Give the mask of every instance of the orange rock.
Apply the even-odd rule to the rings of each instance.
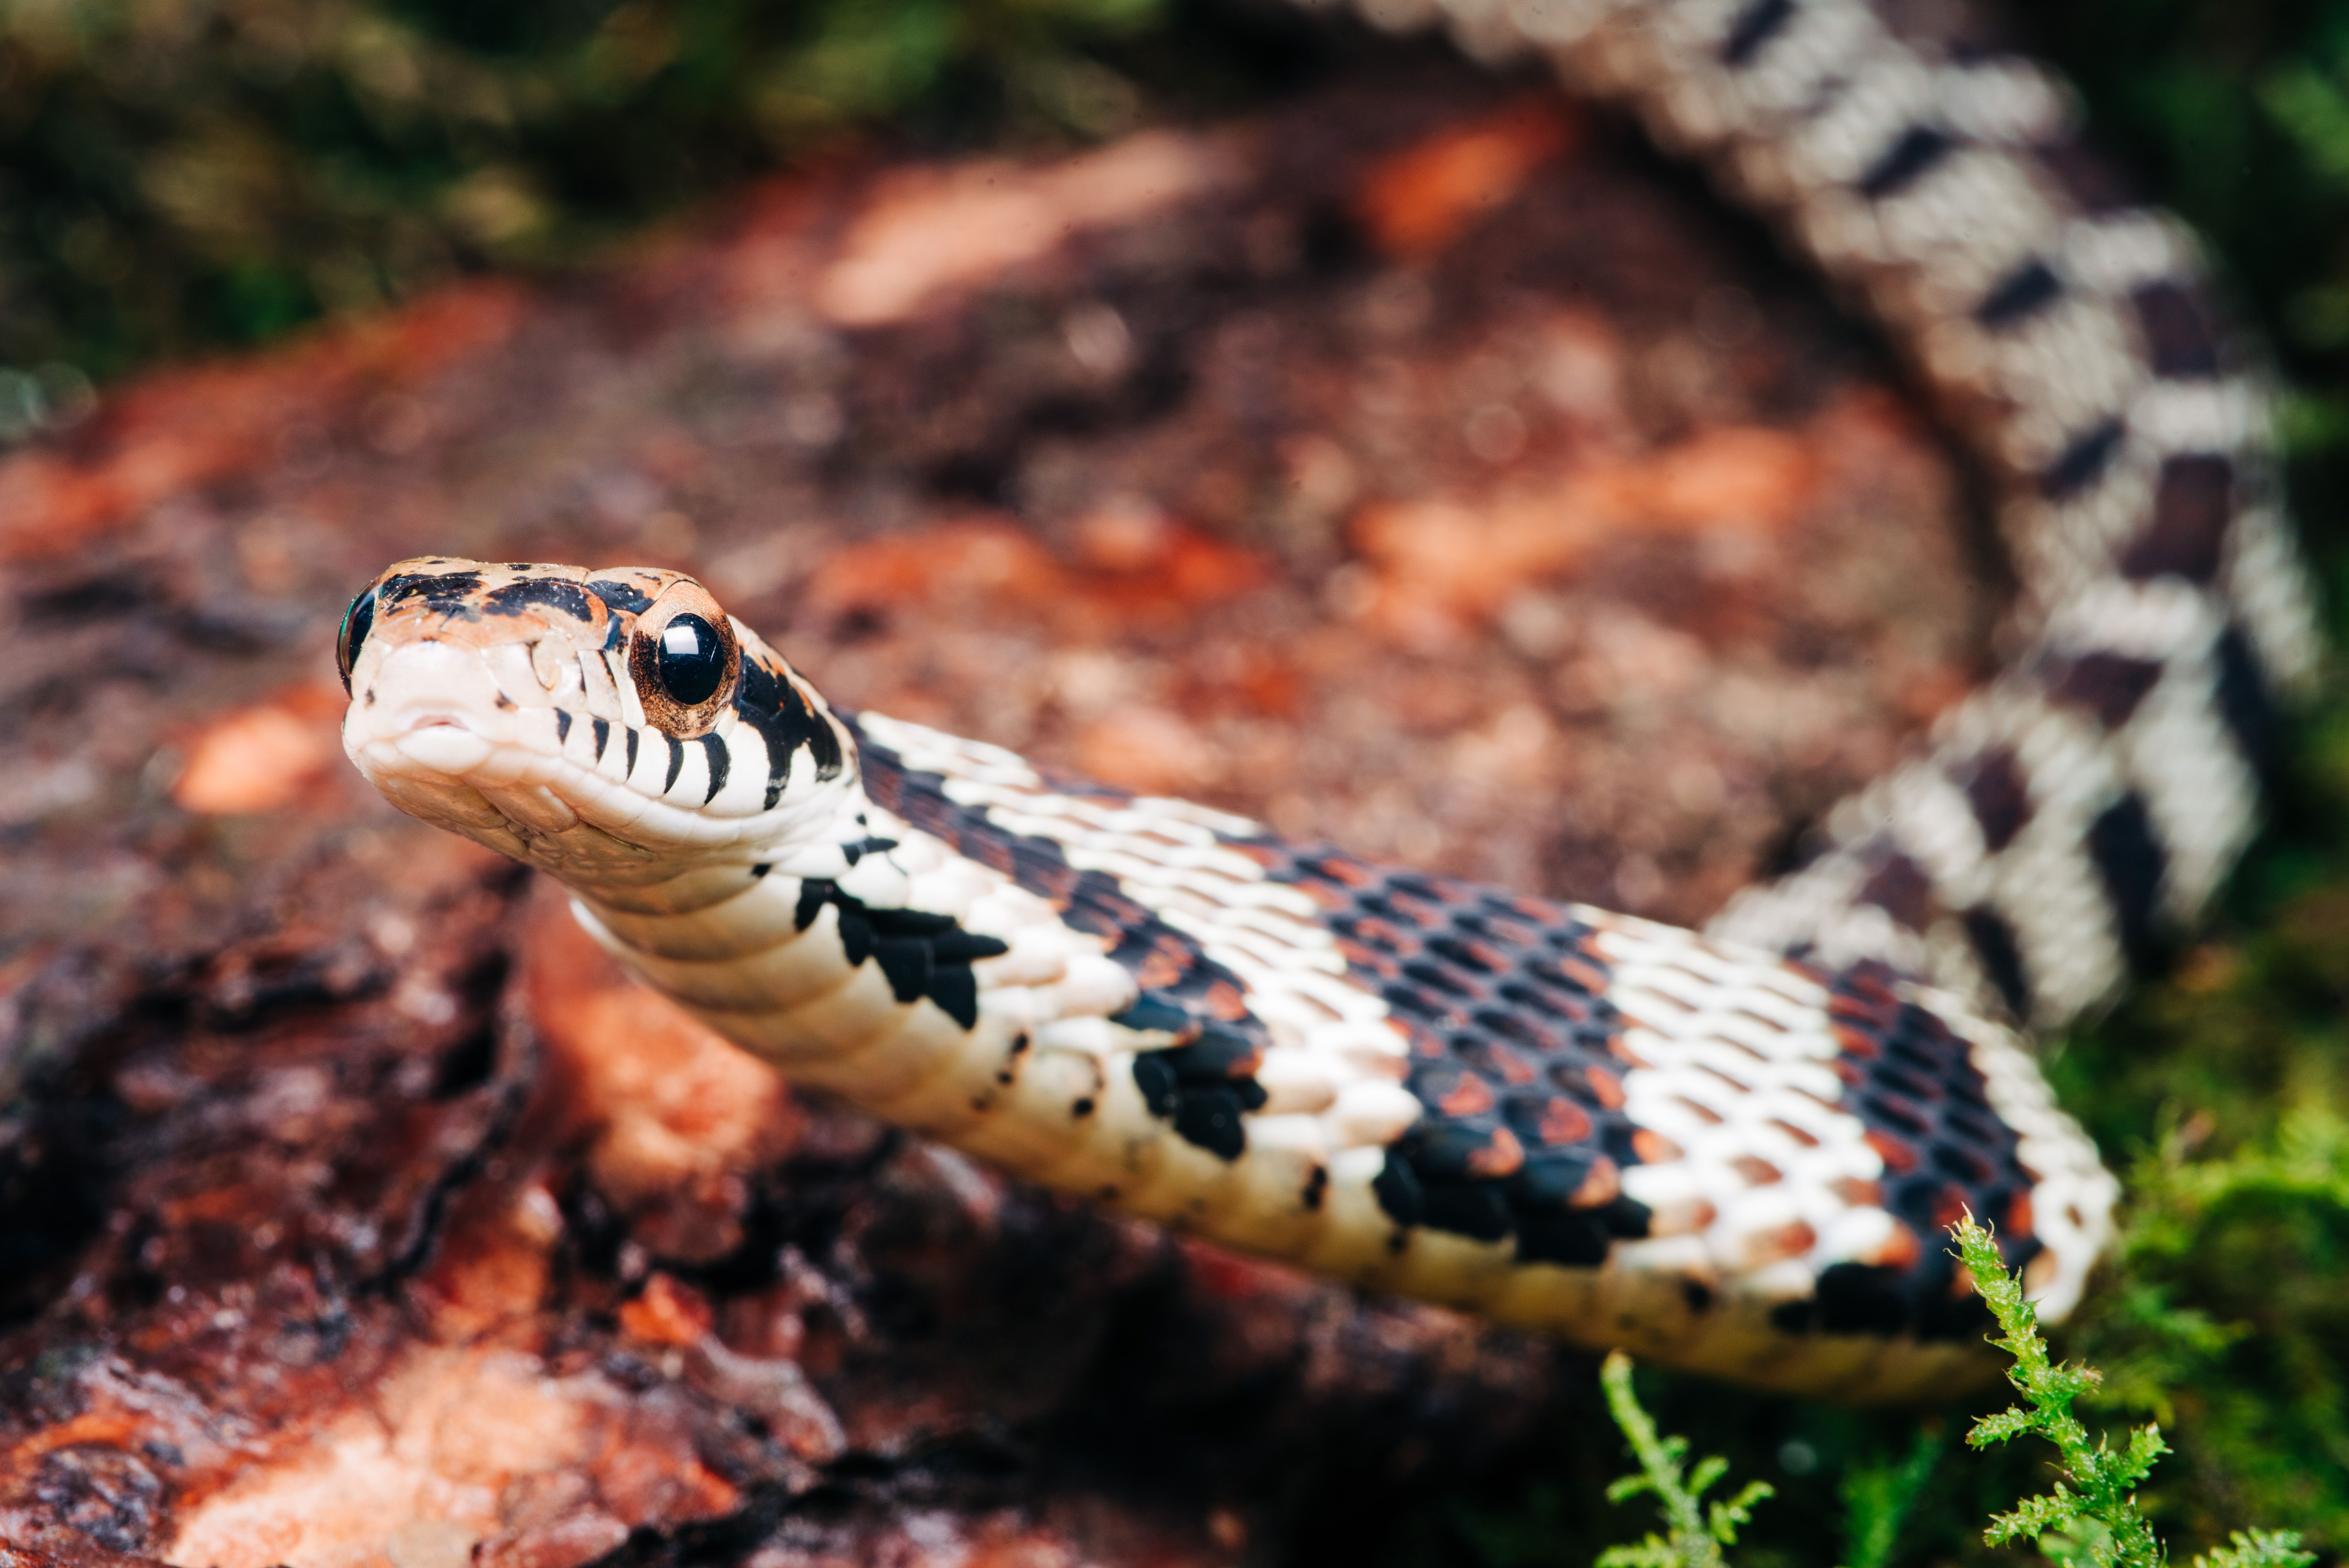
[[[1077,764],[1087,772],[1106,781],[1145,794],[1182,794],[1212,783],[1221,776],[1226,763],[1222,751],[1179,717],[1156,707],[1123,707],[1086,727],[1077,740]]]
[[[814,303],[829,318],[845,326],[873,326],[904,319],[944,290],[980,284],[1016,265],[1045,256],[1079,231],[1135,222],[1214,188],[1233,176],[1234,160],[1226,145],[1198,136],[1151,130],[1045,168],[1026,168],[1003,160],[981,160],[947,168],[917,168],[884,176],[874,197],[850,225],[837,256],[815,284]]]
[[[714,1313],[709,1302],[697,1291],[666,1273],[654,1273],[641,1293],[622,1305],[618,1316],[622,1329],[633,1337],[653,1344],[683,1347],[697,1343],[709,1332],[714,1323]]]
[[[1780,530],[1798,517],[1815,491],[1818,469],[1811,436],[1760,428],[1714,429],[1641,458],[1594,461],[1539,479],[1516,480],[1485,496],[1381,504],[1364,508],[1352,521],[1354,542],[1379,571],[1371,606],[1374,624],[1407,630],[1416,619],[1490,615],[1526,582],[1569,573],[1602,542],[1621,535]]]
[[[435,1336],[448,1341],[472,1339],[529,1316],[539,1309],[549,1281],[551,1247],[561,1233],[561,1213],[553,1195],[535,1184],[514,1190],[492,1184],[467,1193],[455,1203],[429,1267],[409,1284],[409,1301],[428,1317]]]
[[[347,1410],[270,1460],[251,1464],[233,1482],[187,1511],[165,1556],[173,1561],[245,1568],[297,1561],[308,1568],[390,1568],[392,1542],[422,1542],[433,1534],[479,1541],[495,1531],[498,1491],[514,1475],[578,1463],[594,1453],[598,1403],[590,1390],[549,1381],[536,1359],[511,1352],[448,1349],[419,1353],[380,1384],[372,1409]]]
[[[861,611],[878,612],[916,604],[950,591],[1027,602],[1051,600],[1065,593],[1064,573],[1048,552],[1013,521],[983,516],[888,535],[842,550],[816,567],[807,588],[807,603],[820,614],[837,615]]]
[[[716,1235],[725,1232],[745,1192],[739,1176],[787,1149],[800,1123],[788,1091],[777,1075],[656,994],[628,979],[577,925],[561,898],[550,892],[533,912],[524,948],[529,1012],[549,1051],[548,1078],[563,1097],[553,1111],[572,1133],[590,1136],[589,1170],[601,1191],[626,1208],[686,1205],[714,1209],[698,1231]]]
[[[419,379],[456,360],[502,342],[518,320],[526,296],[511,284],[491,282],[454,287],[399,311],[332,327],[274,356],[149,374],[125,391],[108,393],[92,421],[64,449],[32,449],[0,463],[0,561],[70,553],[169,497],[261,465],[292,428],[343,422],[387,388]]]
[[[339,758],[336,734],[341,709],[340,691],[311,684],[287,690],[266,703],[232,712],[212,720],[189,745],[186,762],[172,789],[173,799],[185,810],[205,815],[253,814],[278,810],[293,802]]]
[[[1538,167],[1570,146],[1575,128],[1559,107],[1545,98],[1528,100],[1466,126],[1447,129],[1374,166],[1357,194],[1356,205],[1376,242],[1389,254],[1404,259],[1424,258],[1444,249],[1478,217],[1507,204]]]

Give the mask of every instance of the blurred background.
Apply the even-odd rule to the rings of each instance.
[[[134,1170],[186,1154],[158,1132],[205,1097],[261,1094],[232,1072],[199,1095],[159,995],[231,1038],[283,971],[339,1006],[408,951],[323,870],[409,852],[334,769],[328,644],[340,603],[384,561],[413,550],[655,561],[696,569],[836,696],[958,727],[1144,789],[1182,790],[1378,853],[1678,919],[1700,919],[1979,675],[1999,598],[1966,469],[1882,354],[1748,228],[1619,125],[1423,42],[1239,0],[0,0],[0,538],[18,573],[0,696],[31,736],[0,779],[7,1072],[39,1109],[14,1123],[0,1192],[13,1228],[5,1318],[48,1355],[72,1290],[141,1312],[211,1264],[97,1264]],[[2181,1550],[2254,1522],[2349,1547],[2349,707],[2333,684],[2297,734],[2279,820],[2172,976],[2051,1049],[2056,1082],[2130,1182],[2124,1244],[2066,1347],[2106,1368],[2102,1417],[2161,1420],[2175,1449],[2147,1496]],[[2204,235],[2278,358],[2297,513],[2333,605],[2342,603],[2349,432],[2349,6],[2337,0],[2080,0],[2000,19],[2082,86],[2098,138]],[[1788,1494],[1764,1509],[1740,1562],[1859,1565],[1829,1528],[1886,1457],[1940,1444],[1891,1561],[1974,1560],[1983,1515],[2037,1480],[2037,1457],[1963,1454],[1955,1412],[1868,1418],[1656,1378],[1661,1418]],[[1608,1443],[1543,1445],[1592,1409],[1559,1393],[1485,1464],[1400,1492],[1365,1560],[1505,1565],[1578,1562],[1646,1525],[1601,1503]],[[160,1549],[169,1473],[40,1482],[111,1500],[124,1548]],[[221,930],[372,933],[333,962],[220,949]],[[655,1232],[649,1255],[727,1310],[719,1245]],[[1080,238],[1045,256],[1002,237],[1041,215]],[[1292,1498],[1286,1556],[1343,1510]],[[1539,522],[1562,505],[1601,522],[1562,545]]]
[[[1168,0],[909,0],[762,6],[703,0],[300,3],[295,0],[13,0],[0,10],[0,363],[40,390],[15,382],[18,427],[78,406],[84,387],[162,356],[259,344],[321,316],[378,306],[481,270],[574,266],[645,226],[856,134],[902,148],[1082,147],[1173,112],[1237,107],[1296,78],[1328,44],[1302,21],[1265,8]],[[2345,417],[2312,386],[2349,341],[2349,294],[2339,240],[2349,169],[2349,15],[2323,1],[2109,5],[2088,1],[2008,20],[2088,91],[2099,133],[2221,248],[2276,340],[2312,385],[2304,433],[2325,438]]]

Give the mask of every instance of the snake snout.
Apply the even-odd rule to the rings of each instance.
[[[421,772],[460,778],[477,772],[512,735],[513,703],[505,697],[480,650],[423,638],[402,645],[387,647],[359,666],[355,698],[345,723],[346,750],[394,772]]]

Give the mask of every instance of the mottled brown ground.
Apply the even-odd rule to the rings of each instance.
[[[1374,1533],[1423,1484],[1544,1445],[1547,1464],[1610,1466],[1581,1361],[1432,1312],[1367,1300],[1054,1202],[787,1089],[604,969],[547,896],[498,861],[391,813],[341,762],[329,646],[343,602],[388,560],[416,552],[689,567],[840,701],[947,726],[1140,789],[1183,792],[1371,853],[1683,920],[1701,917],[1889,757],[1979,669],[1984,615],[1951,463],[1873,349],[1736,222],[1603,119],[1422,50],[1398,50],[1245,123],[1160,129],[1067,162],[839,163],[758,190],[714,222],[565,287],[485,283],[252,362],[168,372],[120,391],[69,437],[0,463],[0,1064],[13,1099],[0,1152],[0,1537],[42,1561],[357,1568],[637,1563],[1182,1563],[1310,1557]]]

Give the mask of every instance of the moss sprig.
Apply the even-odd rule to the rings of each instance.
[[[1951,1232],[1977,1291],[2002,1332],[1989,1342],[2013,1357],[2006,1375],[2023,1402],[1979,1420],[1967,1436],[1969,1445],[1979,1449],[2024,1435],[2039,1436],[2058,1449],[2061,1479],[2047,1491],[1992,1518],[1983,1538],[1993,1547],[2024,1538],[2038,1542],[2059,1560],[2082,1560],[2096,1568],[2161,1568],[2167,1555],[2137,1499],[2137,1489],[2168,1448],[2155,1422],[2132,1430],[2118,1449],[2091,1434],[2072,1410],[2075,1402],[2097,1385],[2098,1374],[2083,1363],[2054,1363],[2036,1326],[2036,1315],[2017,1276],[2007,1270],[1990,1232],[1968,1213]],[[2315,1561],[2294,1532],[2252,1530],[2234,1532],[2231,1545],[2196,1558],[2195,1568],[2305,1568]]]
[[[1753,1506],[1775,1494],[1775,1489],[1762,1480],[1749,1483],[1731,1498],[1703,1503],[1702,1495],[1723,1478],[1730,1465],[1718,1456],[1702,1459],[1690,1470],[1686,1466],[1687,1439],[1661,1435],[1635,1396],[1630,1358],[1619,1349],[1609,1354],[1602,1367],[1601,1378],[1611,1415],[1629,1443],[1640,1469],[1609,1484],[1608,1500],[1619,1503],[1645,1493],[1653,1495],[1668,1529],[1664,1537],[1650,1532],[1640,1542],[1607,1548],[1597,1558],[1597,1568],[1723,1568],[1723,1548],[1735,1544],[1738,1528],[1749,1522]],[[2223,1568],[2258,1568],[2251,1564],[2229,1564]]]

